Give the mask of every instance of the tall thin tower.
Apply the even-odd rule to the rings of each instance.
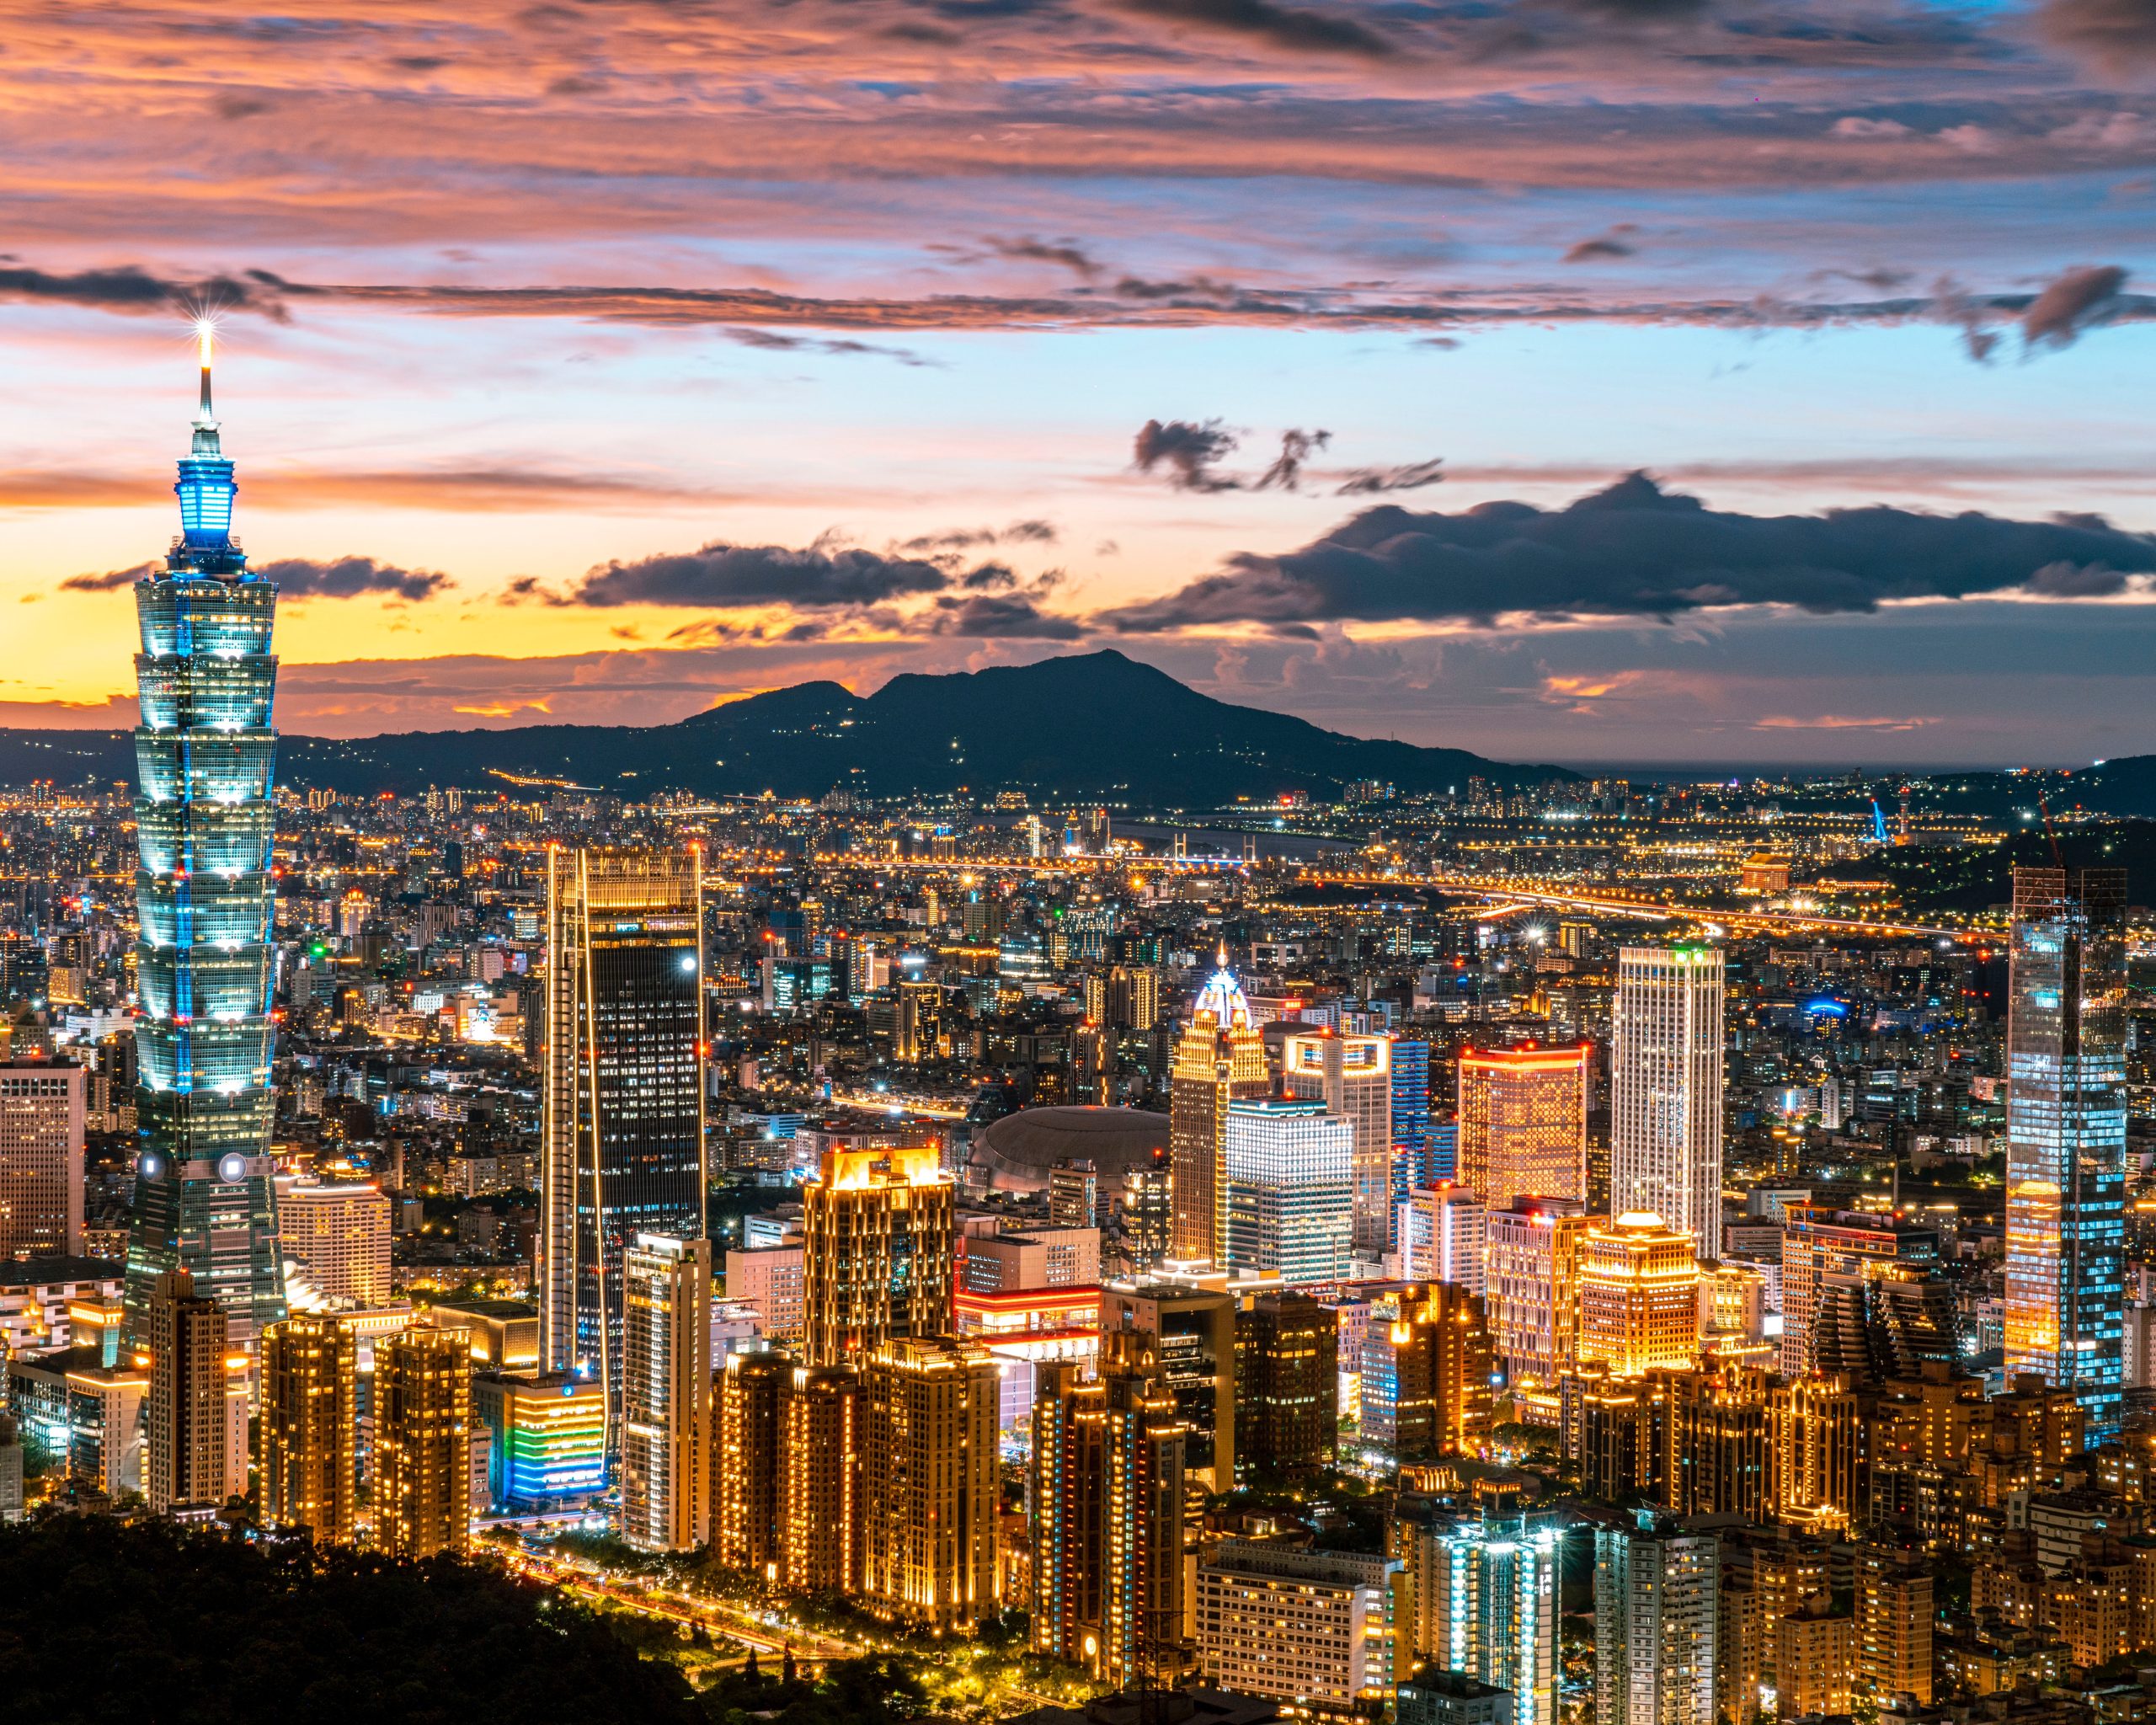
[[[691,1242],[705,1236],[702,1014],[702,960],[700,852],[682,849],[599,848],[550,852],[538,1293],[542,1368],[600,1376],[608,1385],[610,1451],[618,1446],[624,1335],[623,1257],[641,1232]]]
[[[1694,1235],[1700,1258],[1718,1258],[1721,1243],[1725,984],[1724,953],[1717,948],[1626,948],[1621,949],[1614,1015],[1613,1116],[1610,1199],[1613,1216],[1647,1211]]]
[[[2116,1434],[2122,1406],[2123,1213],[2126,1156],[2124,870],[2017,868],[2014,872],[2008,1052],[2005,1354],[2008,1374],[2039,1373],[2056,1386],[2073,1391],[2087,1410],[2089,1443]]]
[[[270,651],[276,587],[251,572],[230,528],[236,485],[211,409],[210,331],[200,329],[200,396],[189,454],[178,463],[181,526],[164,562],[135,586],[140,627],[137,830],[138,1162],[125,1281],[127,1334],[139,1343],[157,1279],[179,1268],[225,1313],[231,1342],[253,1352],[264,1327],[286,1316],[270,1138],[270,1129],[273,699],[276,661]]]

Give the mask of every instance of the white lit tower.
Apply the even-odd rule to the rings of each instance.
[[[1719,948],[1625,948],[1621,949],[1613,1015],[1614,1045],[1610,1195],[1612,1215],[1652,1212],[1673,1228],[1692,1232],[1700,1259],[1718,1258],[1721,1243],[1725,981],[1724,954]]]
[[[164,560],[134,587],[140,623],[137,831],[138,1163],[125,1281],[128,1335],[141,1343],[149,1300],[159,1277],[179,1269],[225,1313],[231,1343],[253,1351],[263,1327],[286,1316],[271,1162],[270,957],[275,585],[252,573],[230,527],[236,485],[211,409],[210,332],[200,328],[200,396],[189,454],[178,463],[181,528]]]

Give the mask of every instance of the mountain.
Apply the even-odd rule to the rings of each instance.
[[[660,791],[819,796],[837,787],[878,798],[1011,788],[1150,809],[1203,809],[1298,790],[1325,801],[1357,779],[1388,781],[1404,794],[1464,788],[1471,776],[1506,786],[1577,777],[1561,767],[1505,766],[1462,750],[1358,739],[1326,731],[1297,718],[1218,702],[1112,649],[969,673],[899,676],[866,698],[830,681],[808,682],[734,702],[673,724],[650,727],[537,726],[504,730],[402,733],[351,740],[288,735],[280,740],[278,781],[294,788],[408,793],[434,786],[486,790],[515,779],[552,781],[641,798]],[[0,730],[0,783],[132,780],[134,759],[127,732]]]

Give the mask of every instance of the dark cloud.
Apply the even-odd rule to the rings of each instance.
[[[1775,605],[1821,613],[1872,611],[1888,601],[1994,594],[2031,587],[2057,597],[2117,592],[2122,574],[2156,571],[2156,537],[2092,522],[2025,522],[1970,511],[1950,517],[1876,505],[1806,516],[1763,517],[1714,511],[1637,473],[1555,511],[1515,501],[1488,502],[1458,514],[1415,513],[1390,505],[1364,511],[1315,543],[1284,556],[1237,555],[1223,573],[1203,578],[1160,600],[1103,614],[1097,625],[1138,633],[1250,622],[1283,628],[1346,622],[1489,622],[1497,617],[1665,618],[1715,606]]]
[[[1439,483],[1444,478],[1442,457],[1390,467],[1352,470],[1337,488],[1335,495],[1374,494],[1417,489]]]
[[[1398,45],[1350,16],[1281,6],[1270,0],[1121,0],[1126,9],[1155,18],[1226,31],[1260,40],[1274,47],[1300,52],[1342,53],[1373,58],[1389,58],[1399,51]]]
[[[267,282],[221,275],[192,280],[159,277],[134,264],[61,275],[8,261],[0,264],[0,299],[72,305],[100,311],[147,315],[186,308],[254,312],[283,322],[288,315],[280,294]]]
[[[98,573],[85,573],[67,578],[59,584],[62,591],[100,592],[129,587],[161,566],[146,563],[134,567]]]
[[[889,556],[860,547],[740,546],[715,541],[691,553],[659,555],[628,562],[611,562],[589,571],[567,597],[572,604],[600,608],[628,604],[723,607],[782,604],[804,608],[865,607],[947,589],[953,580],[950,572],[934,561]]]
[[[986,638],[1077,639],[1086,632],[1078,619],[1043,612],[1027,594],[1011,593],[939,598],[931,614],[931,630],[935,633]]]
[[[1639,248],[1631,237],[1637,232],[1636,225],[1621,222],[1602,235],[1579,241],[1569,248],[1563,255],[1562,261],[1568,264],[1620,259],[1634,256]]]
[[[755,349],[776,351],[805,351],[841,355],[857,355],[890,357],[908,366],[925,366],[934,363],[908,350],[869,344],[853,339],[800,336],[758,326],[737,325],[723,328],[718,332],[727,339]]]
[[[1137,435],[1134,447],[1134,466],[1146,473],[1164,466],[1171,485],[1177,489],[1210,492],[1236,489],[1238,482],[1214,471],[1217,462],[1237,448],[1239,440],[1216,419],[1200,422],[1148,420]]]
[[[253,566],[256,574],[277,585],[280,597],[295,600],[319,597],[342,598],[381,594],[410,601],[425,600],[451,585],[450,579],[440,572],[410,569],[382,563],[369,557],[349,556],[330,560],[296,558],[280,559]]]
[[[1323,429],[1307,432],[1292,428],[1283,434],[1280,451],[1274,461],[1255,482],[1252,489],[1278,489],[1297,490],[1309,456],[1329,446],[1331,434]]]
[[[2104,69],[2117,72],[2144,72],[2156,67],[2156,0],[2046,0],[2036,13],[2039,27],[2049,39]]]
[[[897,549],[917,554],[939,553],[1001,543],[1054,543],[1059,537],[1059,531],[1052,522],[1036,519],[1015,521],[1002,528],[958,529],[921,536],[899,542]]]
[[[2127,272],[2118,266],[2081,267],[2068,270],[2047,285],[2021,314],[2020,322],[2025,344],[2030,347],[2068,345],[2089,327],[2107,319],[2117,308]]]
[[[1045,262],[1065,267],[1090,280],[1102,273],[1103,266],[1083,250],[1075,241],[1048,242],[1035,238],[1003,238],[990,236],[982,242],[1000,256],[1017,260]]]

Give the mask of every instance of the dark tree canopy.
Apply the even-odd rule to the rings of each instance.
[[[706,1717],[676,1669],[638,1657],[584,1609],[487,1565],[446,1557],[403,1564],[374,1553],[240,1543],[158,1523],[125,1525],[98,1517],[57,1516],[0,1531],[0,1676],[9,1717],[61,1725],[127,1719],[133,1725],[505,1725],[574,1720],[579,1725],[669,1725]]]

